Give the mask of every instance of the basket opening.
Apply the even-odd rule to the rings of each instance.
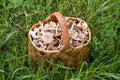
[[[63,46],[63,44],[61,40],[61,30],[60,30],[58,22],[57,23],[56,19],[48,19],[48,20],[46,19],[45,21],[41,21],[40,20],[39,25],[35,25],[30,31],[30,34],[32,41],[39,49],[44,50],[52,51],[53,50],[60,50]],[[78,18],[66,17],[65,16],[65,20],[68,26],[68,30],[70,37],[70,45],[73,47],[77,47],[79,46],[87,43],[89,39],[89,30],[88,26],[85,21],[82,20]]]

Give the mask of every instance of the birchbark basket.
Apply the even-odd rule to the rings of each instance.
[[[44,59],[47,63],[50,60],[52,60],[62,65],[72,68],[77,68],[79,65],[81,61],[87,61],[89,58],[90,45],[91,37],[91,33],[89,28],[86,22],[80,19],[81,18],[68,17],[64,17],[61,13],[57,12],[54,12],[54,13],[50,15],[47,19],[44,20],[39,23],[34,24],[30,29],[28,35],[28,53],[32,63],[34,63],[34,67],[38,67],[38,65],[42,64],[40,63],[41,59]],[[33,41],[33,36],[31,35],[31,31],[34,31],[35,28],[39,28],[44,25],[51,22],[52,21],[57,24],[59,29],[57,29],[59,34],[59,40],[61,41],[57,43],[62,45],[59,46],[59,48],[55,48],[54,49],[54,45],[52,45],[53,47],[52,49],[41,48],[41,46],[36,46],[34,42]],[[71,31],[74,33],[71,33],[70,32],[71,28],[72,30],[73,24],[79,25],[77,24],[80,23],[79,26],[82,25],[83,27],[78,29],[83,32],[85,32],[82,30],[84,30],[88,33],[84,34],[87,36],[86,41],[84,41],[84,38],[82,42],[81,41],[77,41],[78,43],[75,42],[75,39],[73,43],[73,38],[80,40],[75,36],[78,35],[80,35],[81,32],[77,31],[77,28],[76,31],[77,33],[75,33],[73,32],[75,31]],[[47,48],[49,43],[49,45],[53,44],[54,42],[54,38],[52,38],[52,40],[53,42],[48,41]],[[42,33],[42,30],[39,30],[39,32],[41,31]],[[48,37],[51,35],[50,33]],[[49,28],[51,28],[50,25]],[[42,42],[44,42],[43,40]],[[85,28],[87,29],[84,29]]]

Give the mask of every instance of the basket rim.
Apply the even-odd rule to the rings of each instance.
[[[33,46],[35,48],[39,51],[41,51],[47,53],[59,53],[60,51],[63,47],[63,46],[58,50],[49,50],[51,51],[47,50],[43,50],[42,48],[42,50],[35,45],[32,41],[32,39],[30,35],[30,30],[34,29],[35,27],[39,27],[41,25],[38,23],[36,23],[29,29],[28,38],[30,41],[30,42]],[[88,28],[89,38],[87,42],[87,43],[80,45],[76,47],[71,47],[70,49],[72,49],[75,48],[73,49],[81,48],[87,45],[91,42],[91,32],[89,27],[87,23],[86,23],[87,22],[79,18],[73,17],[65,17],[64,15],[64,18],[68,18],[82,20],[83,21],[87,24]],[[44,20],[44,21],[48,19],[49,17]]]

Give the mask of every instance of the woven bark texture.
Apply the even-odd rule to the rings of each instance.
[[[81,61],[87,61],[89,58],[90,45],[91,37],[91,33],[89,28],[85,21],[82,20],[78,18],[70,17],[64,17],[61,13],[57,12],[55,12],[52,14],[46,19],[42,21],[40,21],[32,26],[29,31],[28,38],[28,53],[32,63],[34,63],[34,66],[37,66],[41,64],[39,61],[42,59],[45,59],[47,63],[48,60],[52,60],[65,66],[72,67],[70,68],[74,68],[78,67]]]

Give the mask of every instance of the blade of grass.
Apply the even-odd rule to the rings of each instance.
[[[11,32],[8,34],[7,35],[3,41],[1,43],[0,47],[1,47],[6,44],[9,39],[16,33],[18,32],[16,31],[12,32]]]
[[[19,80],[26,80],[27,78],[31,78],[37,76],[35,75],[23,75],[16,78]]]
[[[26,67],[22,67],[17,69],[12,73],[11,80],[13,80],[15,75],[17,71],[25,69],[30,69]]]
[[[110,73],[105,73],[101,72],[97,75],[99,75],[102,76],[100,75],[104,76],[111,77],[117,80],[120,80],[120,74]]]
[[[4,73],[5,71],[4,70],[0,70],[0,72]]]

